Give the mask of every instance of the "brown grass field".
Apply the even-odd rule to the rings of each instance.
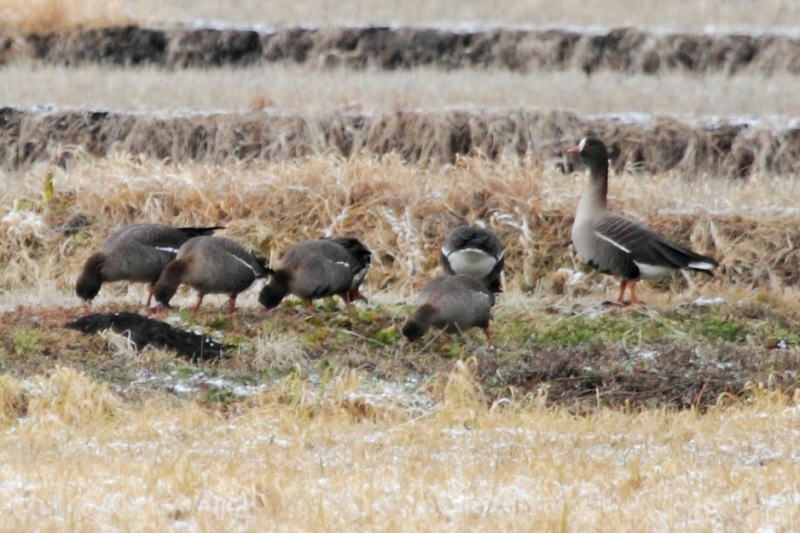
[[[147,67],[134,69],[106,68],[98,66],[67,67],[23,64],[5,66],[0,85],[4,102],[20,106],[51,104],[61,109],[82,108],[169,113],[214,111],[295,110],[312,113],[331,110],[380,111],[455,109],[568,109],[584,115],[643,113],[653,115],[675,116],[690,120],[694,117],[750,118],[791,115],[800,105],[800,97],[796,91],[786,91],[795,81],[795,76],[778,73],[765,80],[762,76],[713,74],[702,77],[679,73],[657,76],[600,72],[589,78],[577,71],[516,73],[500,70],[461,70],[442,71],[431,68],[390,71],[321,70],[302,66],[271,66],[244,68],[169,70]],[[203,86],[203,91],[185,91],[187,86]],[[693,94],[687,102],[686,93]]]
[[[318,153],[302,157],[243,161],[222,157],[193,161],[156,159],[118,149],[93,157],[74,142],[25,165],[0,160],[0,481],[0,531],[729,531],[792,532],[800,521],[799,299],[800,183],[795,175],[755,172],[740,180],[680,171],[646,173],[633,166],[615,169],[610,182],[610,204],[721,262],[714,278],[679,274],[639,288],[645,305],[625,310],[601,304],[616,294],[616,281],[588,271],[569,249],[569,231],[584,173],[564,174],[533,156],[461,157],[445,163],[413,162],[396,155]],[[591,114],[637,112],[704,118],[714,115],[793,118],[793,77],[703,76],[641,77],[567,72],[538,75],[421,69],[395,73],[323,71],[289,67],[174,72],[16,64],[0,67],[0,104],[137,110],[143,114],[290,108],[375,110],[545,107]],[[225,297],[212,295],[194,317],[187,312],[194,295],[181,289],[166,320],[176,327],[207,335],[227,346],[225,358],[194,363],[164,349],[134,346],[125,334],[108,331],[88,336],[63,326],[88,312],[73,292],[81,264],[116,226],[140,221],[187,225],[224,225],[222,232],[275,264],[288,247],[302,239],[341,234],[358,234],[375,253],[361,301],[349,316],[340,301],[318,301],[311,313],[292,299],[269,313],[256,302],[258,284],[240,296],[234,316],[223,315]],[[777,28],[800,19],[794,3],[769,0],[758,5],[743,1],[603,2],[603,10],[588,9],[585,1],[432,3],[342,2],[239,2],[232,7],[213,2],[0,1],[0,30],[50,30],[136,21],[171,23],[199,19],[277,24],[367,21],[633,25],[681,28]],[[448,339],[433,333],[410,345],[398,333],[421,283],[439,273],[436,253],[447,230],[462,222],[481,223],[498,232],[506,248],[505,289],[493,311],[493,347],[476,331]],[[144,288],[120,283],[104,285],[91,312],[142,311]],[[18,137],[32,143],[45,133],[28,121]],[[7,130],[8,154],[25,153]]]
[[[795,283],[778,274],[777,255],[796,265],[794,238],[800,189],[793,180],[685,181],[678,175],[614,175],[612,198],[631,213],[650,220],[720,259],[722,271],[712,280],[676,277],[641,291],[649,306],[620,313],[597,306],[614,292],[613,281],[596,276],[575,277],[576,264],[566,248],[570,214],[584,177],[544,170],[531,162],[465,159],[452,166],[409,166],[396,158],[343,160],[326,156],[291,162],[179,166],[121,156],[99,160],[78,154],[68,171],[51,164],[3,180],[3,261],[2,380],[3,530],[14,530],[34,522],[42,530],[92,530],[96,528],[364,530],[514,529],[591,530],[791,530],[798,517],[797,410],[794,398],[800,319]],[[377,254],[365,288],[369,300],[349,319],[339,306],[321,302],[310,316],[288,304],[269,314],[258,306],[253,290],[240,299],[242,308],[232,319],[220,314],[223,297],[211,298],[196,318],[176,311],[170,320],[236,346],[229,360],[192,365],[163,350],[134,351],[122,335],[85,336],[62,328],[66,321],[86,313],[70,290],[82,261],[115,225],[137,220],[226,225],[224,233],[274,260],[294,241],[334,233],[359,233]],[[483,220],[501,235],[508,249],[506,290],[495,312],[495,348],[488,350],[480,334],[407,346],[396,335],[416,286],[435,272],[435,252],[445,229],[462,220]],[[96,303],[100,310],[138,310],[143,292],[118,284],[104,287]],[[63,225],[83,213],[90,225],[66,238]],[[708,308],[688,305],[699,296],[724,299]],[[43,193],[48,174],[53,176],[54,196]],[[764,240],[785,243],[765,254]],[[193,297],[186,291],[176,302],[187,306]]]
[[[631,2],[624,0],[604,0],[601,7],[590,6],[581,0],[554,2],[546,0],[512,0],[507,2],[472,0],[457,2],[428,2],[416,0],[399,4],[369,0],[344,0],[333,5],[323,0],[305,0],[293,2],[241,0],[232,5],[206,0],[197,1],[181,0],[162,2],[151,0],[3,0],[0,4],[0,29],[7,25],[32,31],[135,22],[154,24],[184,23],[188,21],[214,21],[238,24],[290,25],[301,24],[337,25],[357,23],[368,24],[453,24],[478,23],[546,26],[550,25],[649,26],[682,30],[701,30],[709,27],[739,29],[792,28],[800,22],[800,7],[786,0],[761,0],[756,7],[751,0],[672,0],[665,2],[650,0]]]

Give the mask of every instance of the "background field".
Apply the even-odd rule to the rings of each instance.
[[[387,23],[414,24],[467,24],[471,23],[525,25],[618,26],[626,25],[687,30],[722,28],[761,30],[765,28],[794,28],[800,21],[800,8],[788,0],[770,0],[759,2],[756,7],[751,0],[671,0],[667,2],[652,0],[633,2],[626,0],[605,0],[600,8],[579,0],[568,0],[563,2],[514,0],[507,2],[472,0],[457,2],[428,2],[417,0],[400,4],[370,0],[346,0],[333,5],[323,0],[310,0],[293,2],[246,0],[224,5],[214,1],[186,1],[157,2],[150,0],[41,0],[30,2],[5,0],[0,6],[6,8],[4,19],[19,25],[48,29],[63,19],[70,25],[84,20],[95,23],[137,21],[148,23],[190,23],[197,20],[247,24],[284,25],[307,24],[337,24],[341,25]]]
[[[0,36],[0,94],[0,373],[0,531],[153,530],[599,531],[794,531],[800,521],[800,416],[798,411],[800,186],[796,177],[796,76],[788,67],[763,78],[756,71],[632,74],[600,70],[588,76],[574,61],[562,70],[527,72],[477,68],[349,69],[317,62],[206,68],[129,67],[2,59],[22,41]],[[83,261],[117,225],[143,220],[181,225],[225,224],[223,232],[274,263],[296,241],[335,234],[357,233],[375,253],[362,301],[349,316],[339,301],[319,301],[310,314],[292,301],[269,313],[256,303],[257,286],[241,296],[235,317],[221,315],[224,297],[209,297],[198,315],[188,316],[191,291],[179,292],[170,324],[206,334],[230,347],[224,361],[190,362],[160,348],[137,350],[119,333],[84,335],[63,325],[89,312],[72,293]],[[8,33],[132,22],[199,25],[197,20],[282,26],[379,22],[496,27],[502,25],[634,26],[659,32],[715,28],[791,34],[800,14],[791,2],[605,2],[601,9],[573,2],[445,3],[324,2],[169,2],[0,2],[0,30]],[[585,175],[564,172],[563,148],[581,137],[585,126],[605,131],[623,151],[611,177],[610,203],[721,262],[715,278],[686,275],[641,285],[642,307],[624,311],[601,303],[616,293],[616,281],[587,271],[569,249],[569,228]],[[505,288],[493,313],[494,347],[477,331],[449,341],[433,333],[411,346],[397,334],[422,283],[439,272],[435,257],[445,232],[463,221],[484,224],[499,233],[507,250]],[[93,311],[141,311],[143,288],[115,283],[102,288]],[[508,149],[459,151],[448,128],[460,120]],[[708,164],[737,158],[744,145],[756,161],[738,179]],[[363,149],[341,154],[349,124],[374,132]],[[689,137],[682,162],[668,171],[647,172]],[[277,146],[243,155],[225,144],[270,138]],[[411,121],[378,116],[420,111]],[[527,149],[511,149],[521,137],[536,140]]]
[[[701,77],[679,73],[664,76],[636,75],[602,72],[590,77],[577,71],[517,73],[500,70],[464,70],[442,71],[431,68],[391,71],[322,70],[300,66],[270,66],[241,69],[189,70],[167,70],[156,68],[114,69],[92,66],[77,68],[16,64],[5,68],[0,83],[4,103],[22,106],[49,104],[61,108],[128,110],[176,114],[190,112],[276,110],[292,109],[307,112],[338,110],[365,111],[507,109],[567,109],[583,115],[620,114],[666,115],[690,121],[705,117],[751,119],[789,116],[800,107],[800,96],[792,88],[797,78],[782,72],[765,80],[762,76],[713,74]],[[186,90],[201,86],[203,90]]]

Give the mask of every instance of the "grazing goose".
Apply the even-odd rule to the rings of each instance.
[[[372,253],[358,238],[346,236],[333,238],[331,240],[345,248],[351,255],[355,261],[353,265],[355,271],[353,277],[349,294],[344,297],[352,302],[357,299],[361,299],[366,300],[360,292],[360,287],[363,283],[371,263]]]
[[[182,245],[175,259],[166,266],[154,288],[154,295],[161,304],[169,308],[169,302],[181,284],[186,284],[194,288],[198,293],[197,302],[191,310],[192,314],[198,310],[206,294],[229,294],[227,313],[232,314],[235,309],[235,301],[238,294],[246,289],[258,278],[263,277],[266,273],[265,267],[241,246],[229,238],[218,236],[204,236],[191,239]]]
[[[270,272],[271,279],[262,289],[258,300],[269,310],[277,306],[287,294],[292,294],[306,300],[308,309],[312,308],[312,299],[338,295],[342,296],[349,311],[352,298],[360,297],[359,288],[365,276],[370,263],[371,252],[357,239],[350,237],[343,237],[335,239],[324,239],[301,242],[289,249],[283,257],[277,269]]]
[[[504,253],[502,244],[496,234],[488,229],[463,225],[456,228],[448,234],[440,252],[440,263],[446,274],[450,275],[459,274],[468,275],[480,280],[494,292],[501,292],[501,278],[504,262]]]
[[[96,296],[104,282],[124,281],[148,283],[147,307],[149,308],[153,293],[153,287],[165,266],[174,259],[180,246],[191,238],[210,234],[223,227],[191,227],[179,228],[156,224],[134,224],[119,229],[109,235],[103,243],[100,250],[89,257],[85,264],[76,284],[76,295],[89,302]]]
[[[590,171],[589,183],[579,202],[572,230],[572,241],[576,250],[590,266],[603,273],[622,277],[617,301],[622,304],[626,288],[630,288],[631,306],[638,303],[635,284],[637,280],[661,277],[679,269],[696,270],[710,275],[719,264],[712,258],[698,254],[671,242],[653,229],[622,215],[607,210],[608,158],[606,146],[598,139],[588,137],[566,152],[578,154],[588,164]]]
[[[417,297],[418,308],[411,314],[402,328],[402,334],[411,342],[423,336],[431,326],[442,329],[447,333],[456,332],[463,332],[473,327],[481,327],[484,331],[490,345],[492,340],[489,325],[492,307],[495,301],[495,295],[485,284],[471,276],[460,274],[437,277],[427,282],[420,291]]]

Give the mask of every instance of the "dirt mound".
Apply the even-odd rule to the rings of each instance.
[[[470,31],[401,27],[286,28],[268,32],[227,29],[157,29],[128,26],[123,27],[85,30],[62,34],[32,35],[16,38],[0,35],[0,64],[14,60],[31,59],[60,64],[97,63],[129,66],[147,64],[172,68],[242,66],[263,62],[309,63],[319,66],[341,65],[352,68],[398,69],[428,65],[443,68],[500,68],[518,71],[580,69],[588,74],[601,69],[632,73],[654,74],[675,71],[699,73],[711,72],[772,74],[776,72],[800,73],[800,39],[778,34],[724,34],[656,33],[630,28],[613,29],[605,33],[585,32],[561,29],[535,30],[494,29]]]
[[[565,148],[587,134],[600,136],[616,154],[613,163],[617,170],[630,167],[647,173],[676,169],[686,173],[744,177],[757,172],[780,175],[796,173],[800,159],[800,128],[774,129],[765,125],[725,124],[708,127],[694,126],[669,118],[655,118],[646,122],[627,122],[618,118],[588,119],[563,111],[474,112],[456,111],[401,112],[378,114],[359,114],[334,111],[317,115],[260,113],[164,117],[108,112],[75,111],[53,112],[0,108],[0,163],[8,168],[23,167],[37,161],[62,157],[76,147],[96,156],[125,152],[174,161],[211,161],[289,158],[326,153],[348,156],[358,153],[399,154],[407,161],[452,162],[457,155],[482,154],[491,159],[502,155],[528,156],[545,161],[563,157]],[[568,170],[574,162],[562,160],[560,165]]]

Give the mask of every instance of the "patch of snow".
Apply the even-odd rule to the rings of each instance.
[[[660,356],[660,352],[653,350],[645,350],[637,349],[632,352],[632,355],[636,358],[645,361],[652,361],[656,359]]]
[[[697,307],[708,307],[718,305],[722,305],[726,303],[725,299],[721,297],[701,297],[693,301],[691,305]]]
[[[285,24],[280,26],[262,23],[245,23],[215,19],[198,19],[181,23],[179,29],[201,30],[205,29],[221,31],[228,30],[253,31],[263,34],[272,34],[282,29],[294,30],[299,29],[309,31],[324,29],[329,27],[355,29],[386,28],[393,30],[406,29],[431,30],[464,34],[497,31],[518,31],[531,32],[558,31],[591,35],[604,35],[618,29],[620,26],[606,26],[598,24],[578,25],[561,23],[541,24],[523,24],[500,20],[474,21],[454,21],[411,23],[398,21],[368,22],[361,20],[343,20],[334,24],[308,23]],[[740,35],[753,37],[776,36],[791,38],[800,38],[800,29],[796,26],[780,26],[764,28],[745,26],[735,26],[725,27],[714,25],[706,25],[699,29],[685,30],[667,26],[653,26],[647,28],[647,32],[656,35],[696,35],[717,36]],[[162,25],[153,25],[154,29],[174,29],[174,26]]]
[[[557,274],[564,274],[568,276],[567,283],[568,286],[574,286],[578,284],[582,281],[585,276],[584,272],[563,267],[556,271]]]
[[[172,391],[178,394],[190,394],[198,390],[198,388],[188,385],[184,382],[178,382],[172,386]]]
[[[24,210],[19,210],[15,208],[4,216],[0,221],[1,222],[8,225],[7,231],[9,235],[26,235],[32,233],[37,234],[47,227],[42,216],[32,211]]]

